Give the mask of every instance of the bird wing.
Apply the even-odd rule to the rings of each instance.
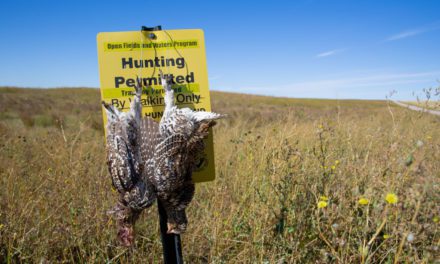
[[[144,127],[156,127],[156,132],[150,129],[145,131],[140,129],[140,124],[131,120],[122,119],[114,121],[108,128],[107,143],[107,163],[113,185],[120,194],[120,201],[123,205],[135,210],[141,210],[150,206],[154,201],[156,197],[153,186],[143,177],[147,168],[143,160],[143,156],[147,157],[149,161],[153,160],[153,155],[149,149],[154,149],[155,143],[151,143],[155,137],[153,133],[157,133],[158,125],[146,120],[141,125]],[[144,145],[148,146],[146,152],[142,147],[143,141],[148,142]],[[151,140],[147,137],[151,134]]]
[[[139,164],[134,157],[134,153],[125,140],[121,136],[117,135],[112,138],[109,138],[107,143],[108,147],[108,166],[110,174],[112,178],[112,182],[115,188],[121,193],[125,192],[132,188],[135,183],[139,180]]]
[[[158,191],[162,191],[167,190],[169,193],[182,184],[187,171],[187,164],[186,160],[187,156],[186,154],[187,150],[186,144],[187,138],[184,134],[172,134],[160,142],[155,149],[155,171],[153,181]]]

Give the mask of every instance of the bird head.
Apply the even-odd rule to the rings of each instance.
[[[112,105],[109,104],[104,101],[101,102],[103,106],[106,113],[107,118],[108,122],[108,123],[112,123],[118,121],[120,118],[121,112],[116,108]]]
[[[135,235],[134,228],[135,223],[140,216],[141,210],[135,210],[127,206],[120,202],[111,210],[107,213],[116,218],[118,227],[117,235],[119,243],[123,246],[128,247],[132,246],[134,242]]]
[[[118,227],[118,239],[120,244],[125,247],[129,247],[133,245],[134,241],[134,230],[133,225],[123,225]]]

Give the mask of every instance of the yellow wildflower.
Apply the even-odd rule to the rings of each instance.
[[[391,237],[389,234],[384,234],[383,237],[385,239],[387,239]]]
[[[368,205],[370,201],[368,199],[364,198],[360,198],[358,201],[359,204],[362,205]]]
[[[4,225],[2,224],[0,224],[0,230],[3,229]]]
[[[319,209],[320,207],[320,209],[323,208],[324,208],[328,205],[326,201],[319,201],[317,205]]]
[[[396,204],[398,202],[398,198],[396,194],[392,193],[388,193],[386,196],[385,200],[390,204]]]
[[[335,165],[337,165],[341,162],[338,160],[337,160],[335,161]]]
[[[320,200],[323,201],[328,201],[328,197],[326,196],[320,196]]]
[[[335,170],[336,168],[335,164],[334,166],[333,164],[331,167],[332,170]]]
[[[439,217],[438,216],[434,216],[436,217],[433,217],[433,221],[436,223],[440,222],[439,221]]]

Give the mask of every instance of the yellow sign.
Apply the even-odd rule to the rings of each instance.
[[[142,97],[143,114],[159,121],[162,116],[164,107],[164,91],[160,83],[160,70],[165,75],[172,78],[176,104],[181,107],[187,107],[199,111],[211,111],[205,50],[204,35],[202,30],[164,30],[160,31],[104,32],[97,35],[98,58],[100,75],[101,93],[102,100],[113,105],[123,111],[128,111],[133,96],[137,77],[141,78],[144,87]],[[215,176],[212,132],[206,141],[206,156],[200,163],[199,169],[192,174],[194,182],[212,181]],[[104,126],[106,123],[106,116],[103,110]]]

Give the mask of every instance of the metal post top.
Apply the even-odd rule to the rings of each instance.
[[[154,31],[161,31],[162,29],[161,25],[159,25],[154,27],[150,27],[142,26],[141,28],[141,32],[146,32],[146,31],[148,32],[149,31],[148,35],[147,35],[150,40],[155,40],[157,38],[155,34],[151,32]]]
[[[162,30],[162,29],[161,25],[160,25],[153,27],[149,27],[143,26],[141,27],[141,31],[158,31]]]

